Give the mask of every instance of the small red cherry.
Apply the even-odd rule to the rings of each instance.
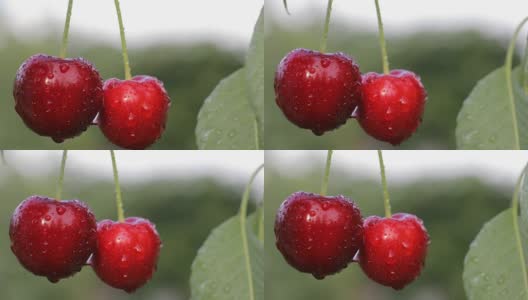
[[[300,271],[310,273],[317,279],[322,279],[326,276],[337,273],[348,265],[356,254],[362,241],[362,220],[359,208],[350,200],[342,196],[329,197],[303,192],[296,192],[288,197],[281,205],[276,216],[275,225],[276,246],[290,265]]]
[[[326,132],[337,128],[346,122],[360,101],[360,94],[361,76],[358,65],[350,57],[343,53],[324,54],[319,52],[306,49],[295,49],[284,57],[278,66],[275,75],[275,89],[276,103],[288,119],[299,127],[312,130],[317,135],[321,135]]]
[[[24,200],[16,209],[12,216],[9,231],[11,242],[11,250],[26,269],[36,275],[47,277],[50,282],[57,282],[61,279],[71,276],[80,271],[85,264],[95,248],[96,240],[96,224],[95,217],[85,204],[77,200],[59,201],[41,196],[31,196]]]
[[[404,213],[398,213],[389,218],[383,218],[376,216],[372,216],[365,219],[363,227],[364,231],[363,244],[359,253],[359,262],[366,275],[373,280],[383,285],[399,290],[403,288],[418,277],[425,263],[427,249],[429,242],[429,236],[422,220],[413,215]]]
[[[104,135],[114,144],[121,147],[131,149],[145,149],[159,139],[165,128],[170,101],[169,97],[161,81],[154,77],[141,75],[142,76],[136,76],[129,80],[121,80],[114,78],[105,81],[103,88],[104,92],[104,98],[103,107],[100,113],[98,120],[99,125]]]
[[[15,109],[27,126],[39,135],[51,137],[55,142],[61,142],[65,139],[74,137],[82,133],[90,125],[101,108],[103,98],[102,81],[98,72],[91,63],[81,58],[60,58],[41,54],[37,54],[30,57],[21,65],[17,72],[13,90],[13,94],[15,101]]]
[[[98,277],[103,281],[112,287],[124,290],[130,294],[142,286],[151,279],[156,269],[161,243],[160,239],[154,224],[145,219],[136,217],[131,217],[122,222],[116,222],[109,220],[104,220],[97,223],[97,247],[91,260],[91,264]]]
[[[414,133],[421,122],[427,95],[426,91],[418,76],[410,71],[402,70],[394,70],[387,74],[379,74],[371,72],[363,75],[362,80],[362,99],[359,104],[358,109],[358,120],[363,129],[370,135],[376,139],[398,145],[409,137]]]

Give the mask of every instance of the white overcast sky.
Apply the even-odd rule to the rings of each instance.
[[[158,42],[203,41],[211,41],[225,47],[244,48],[248,43],[256,20],[264,0],[196,0],[192,1],[174,0],[121,0],[123,15],[130,47],[138,47]],[[474,28],[495,36],[510,37],[515,27],[528,13],[528,0],[444,0],[440,1],[408,0],[380,0],[387,33],[391,35],[404,32],[412,32],[425,29],[443,30],[455,28]],[[62,31],[67,0],[0,0],[0,12],[5,13],[4,22],[21,37],[37,38],[47,32]],[[113,1],[105,0],[97,0],[83,1],[75,0],[72,21],[72,31],[88,34],[119,47],[119,34]],[[288,0],[292,16],[287,16],[282,6],[282,0],[265,0],[267,8],[266,18],[272,16],[288,27],[303,26],[309,20],[323,21],[327,0]],[[348,0],[334,0],[333,16],[351,24],[361,24],[372,30],[376,30],[376,18],[373,0],[354,1]]]
[[[514,29],[528,14],[528,0],[503,0],[499,1],[487,0],[443,0],[439,1],[427,0],[380,0],[380,4],[387,34],[404,31],[410,32],[427,29],[441,29],[464,28],[468,27],[482,30],[484,32],[513,34]],[[323,23],[327,0],[288,0],[291,17],[286,14],[282,5],[282,0],[266,0],[266,16],[271,15],[282,23],[288,25],[302,25],[307,20],[320,19]],[[373,29],[377,28],[374,0],[353,1],[347,0],[334,0],[332,16],[351,24],[362,24]]]
[[[515,183],[523,168],[528,162],[528,151],[426,151],[384,151],[383,155],[386,168],[388,181],[392,183],[406,183],[425,178],[453,179],[468,176],[476,176],[491,184],[511,186]],[[267,151],[266,158],[266,165],[275,167],[282,176],[300,176],[309,170],[317,169],[323,170],[326,157],[326,151]],[[332,169],[343,171],[352,177],[369,178],[376,180],[380,179],[377,151],[339,151],[334,151]]]
[[[129,0],[120,0],[129,47],[139,47],[150,43],[163,42],[188,42],[205,40],[214,42],[225,47],[245,48],[248,44],[264,0],[196,0],[192,1],[174,0],[151,0],[147,1]],[[0,0],[0,12],[5,12],[4,22],[21,37],[35,38],[51,30],[62,32],[68,0]],[[108,0],[74,0],[74,4],[71,22],[71,28],[72,32],[88,34],[119,47],[119,33],[117,20],[115,12],[114,1]]]
[[[250,176],[257,167],[264,163],[264,151],[116,151],[116,158],[120,179],[125,184],[147,183],[151,181],[162,180],[184,180],[207,176],[226,184],[241,187],[241,191],[248,181]],[[40,177],[45,176],[58,177],[62,151],[5,151],[6,160],[9,166],[16,169],[20,175],[30,177]],[[113,185],[113,177],[111,161],[109,151],[68,151],[66,175],[95,180],[106,180]],[[262,199],[263,183],[263,171],[255,180],[254,187],[255,193],[259,194],[258,198]],[[1,168],[0,177],[5,174]]]

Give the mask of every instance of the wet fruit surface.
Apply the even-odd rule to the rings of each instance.
[[[359,105],[358,114],[358,120],[363,129],[370,135],[376,139],[398,145],[412,135],[420,124],[422,120],[427,94],[418,76],[410,71],[400,70],[393,70],[388,75],[383,74],[371,73],[364,74],[362,78],[362,99]]]
[[[165,128],[168,110],[170,101],[161,81],[151,76],[136,76],[129,80],[121,80],[113,78],[104,82],[104,99],[103,108],[99,116],[98,122],[101,129],[105,136],[114,144],[124,148],[133,149],[145,149],[159,139]]]
[[[41,54],[37,54],[27,59],[20,67],[16,75],[13,92],[15,103],[15,109],[27,126],[39,135],[48,136],[57,142],[61,142],[65,139],[79,135],[90,125],[101,108],[103,98],[102,81],[95,67],[89,62],[81,58],[65,59]]]
[[[429,241],[429,237],[422,220],[411,214],[399,213],[389,218],[383,218],[376,216],[372,216],[365,219],[364,224],[364,234],[363,245],[359,253],[359,261],[363,270],[369,278],[383,285],[389,286],[397,290],[401,289],[414,280],[420,273],[424,265]]]
[[[282,204],[276,216],[275,224],[276,246],[290,265],[302,272],[311,273],[315,278],[320,279],[340,271],[350,263],[359,249],[362,239],[362,218],[359,210],[353,202],[343,196],[328,197],[304,192],[296,192],[288,197]]]
[[[31,196],[22,202],[16,209],[12,216],[9,231],[11,242],[11,249],[22,265],[33,274],[46,277],[52,282],[56,282],[63,278],[71,276],[80,270],[85,264],[95,248],[96,238],[96,222],[94,216],[85,204],[76,200],[60,201],[40,196]]]
[[[307,49],[296,49],[285,56],[278,66],[275,75],[275,89],[276,103],[288,119],[299,127],[312,130],[317,135],[321,135],[326,132],[337,128],[345,123],[357,106],[360,99],[360,92],[361,77],[358,65],[349,57],[342,53],[325,54]]]
[[[131,217],[122,222],[117,222],[106,220],[100,221],[97,225],[97,248],[91,261],[91,264],[98,277],[106,283],[113,287],[124,290],[130,293],[134,291],[149,281],[155,271],[161,244],[159,236],[154,225],[145,219],[135,217]]]

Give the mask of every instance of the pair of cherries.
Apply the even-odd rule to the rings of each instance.
[[[342,125],[350,118],[357,118],[358,122],[367,133],[376,139],[398,145],[413,134],[421,122],[427,95],[419,77],[410,71],[402,70],[394,70],[387,74],[367,73],[362,75],[358,66],[352,58],[343,53],[326,54],[306,49],[295,49],[284,57],[278,66],[276,71],[274,84],[275,88],[276,102],[289,121],[302,128],[309,129],[317,135],[321,135]]]
[[[96,68],[87,60],[80,58],[61,58],[40,54],[29,57],[17,71],[13,92],[16,110],[26,125],[37,134],[50,137],[56,142],[62,142],[66,139],[81,135],[93,122],[97,115],[97,123],[108,140],[120,147],[131,149],[145,149],[159,139],[165,128],[170,99],[161,81],[154,77],[141,75],[128,80],[110,79],[103,82]]]
[[[422,220],[411,214],[399,213],[387,218],[371,216],[363,220],[359,208],[349,199],[343,196],[328,197],[310,193],[296,192],[288,197],[279,208],[275,222],[276,246],[290,265],[299,271],[312,274],[317,280],[339,272],[352,262],[358,262],[366,275],[377,283],[400,290],[417,278],[424,266],[429,241],[429,237]]]
[[[62,279],[69,277],[80,271],[86,264],[90,265],[100,279],[112,287],[124,290],[131,293],[149,281],[155,271],[161,245],[160,239],[154,224],[145,219],[137,217],[131,217],[122,222],[116,222],[109,220],[103,220],[96,223],[96,219],[86,204],[77,200],[70,200],[60,201],[41,196],[31,196],[23,201],[16,209],[11,218],[9,233],[11,241],[11,249],[24,268],[36,275],[47,277],[49,281],[55,283]]]

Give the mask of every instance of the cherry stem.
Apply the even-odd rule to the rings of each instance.
[[[62,41],[60,51],[60,58],[65,58],[66,56],[68,40],[71,16],[72,12],[73,0],[69,0],[68,5],[65,23],[63,33]]]
[[[263,163],[253,172],[247,185],[246,186],[241,202],[239,213],[241,234],[242,241],[245,260],[246,270],[248,278],[248,283],[250,298],[249,300],[255,300],[252,273],[250,258],[248,242],[247,231],[247,210],[251,186],[258,173],[263,169],[264,165]]]
[[[379,2],[379,0],[375,0],[375,4],[376,8],[377,18],[379,34],[379,42],[381,50],[383,69],[384,74],[389,74],[390,71],[389,62],[385,37],[384,29]]]
[[[528,95],[528,37],[527,39],[527,43],[525,47],[524,56],[522,61],[521,70],[521,80],[523,88],[525,95]]]
[[[59,177],[57,187],[56,196],[56,200],[59,201],[61,200],[62,196],[63,188],[63,184],[64,180],[65,170],[67,158],[67,154],[68,150],[63,150],[61,164]]]
[[[528,16],[520,23],[516,29],[512,39],[508,48],[506,59],[504,67],[505,67],[505,72],[507,88],[508,92],[509,102],[512,114],[512,119],[514,135],[514,150],[520,150],[520,142],[518,124],[516,110],[515,99],[513,90],[512,73],[513,57],[516,44],[519,33],[522,28],[527,21],[528,23]]]
[[[517,181],[512,200],[512,213],[513,227],[515,235],[518,252],[521,263],[522,270],[524,281],[524,287],[525,291],[528,291],[528,275],[526,271],[526,266],[524,254],[523,245],[520,232],[518,220],[519,202],[519,192],[523,179],[525,179],[526,174],[525,174],[528,168],[528,164],[527,164],[519,177]]]
[[[117,209],[118,219],[119,222],[123,222],[125,218],[124,216],[124,212],[122,198],[118,172],[116,160],[114,151],[110,150],[112,162],[113,172],[114,182],[115,186],[116,202]]]
[[[260,146],[259,129],[259,125],[255,115],[254,123],[254,127],[255,143],[255,149],[258,150],[259,150]]]
[[[320,50],[323,54],[325,51],[326,53],[329,28],[333,0],[328,0],[325,21],[324,25],[324,29],[321,42]]]
[[[389,196],[386,177],[385,171],[385,167],[383,159],[382,151],[381,150],[377,150],[378,152],[378,156],[380,168],[381,177],[384,200],[385,216],[387,218],[391,218],[392,215],[391,210],[390,198]]]
[[[264,243],[264,208],[262,205],[259,210],[258,219],[258,237],[261,242]]]
[[[328,188],[329,175],[331,166],[331,161],[333,153],[333,150],[328,150],[327,152],[327,156],[325,170],[322,182],[321,190],[321,194],[322,196],[326,196]]]
[[[0,150],[0,154],[1,160],[3,165],[7,165],[7,160],[6,162],[5,154],[4,150]]]
[[[127,46],[124,27],[122,17],[119,0],[114,0],[119,24],[121,41],[122,53],[124,66],[125,78],[126,79],[128,80],[132,78],[131,73],[131,69],[129,61]]]

